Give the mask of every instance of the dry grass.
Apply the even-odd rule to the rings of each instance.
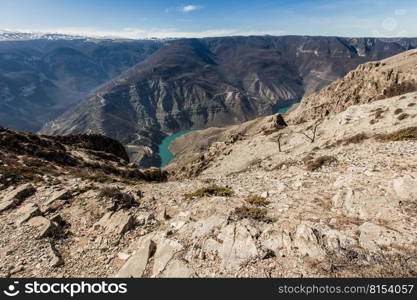
[[[230,197],[234,195],[234,191],[229,188],[216,186],[217,185],[211,185],[213,186],[204,187],[199,189],[194,192],[186,194],[183,196],[187,199],[196,198],[217,196],[224,197]]]
[[[328,253],[324,261],[307,261],[310,267],[317,270],[318,274],[328,277],[339,278],[408,278],[417,276],[417,255],[407,255],[389,252],[389,253],[382,251],[370,254],[357,249],[348,249],[337,252]]]
[[[114,183],[119,181],[116,178],[109,176],[101,172],[90,172],[85,170],[81,170],[73,173],[74,176],[79,178],[84,181],[87,181],[101,183]]]
[[[121,191],[117,188],[113,188],[107,187],[100,190],[100,197],[108,199],[112,201],[112,207],[109,209],[112,211],[116,211],[122,209],[128,209],[135,206],[138,206],[138,203],[137,203],[132,195],[125,193]]]
[[[315,203],[321,207],[323,207],[325,209],[330,210],[333,206],[333,201],[332,203],[331,199],[327,199],[323,198],[323,199],[318,198],[314,198],[314,203]]]
[[[410,128],[403,129],[398,131],[391,134],[383,135],[378,136],[378,139],[382,141],[402,141],[413,140],[417,140],[417,127],[408,127]]]
[[[397,118],[399,120],[403,120],[409,117],[409,114],[405,113],[400,114]]]
[[[359,144],[368,139],[370,138],[364,133],[360,133],[353,136],[343,139],[338,140],[334,143],[327,146],[325,147],[327,148],[331,148],[342,145],[357,144]]]
[[[252,219],[257,221],[261,221],[268,222],[271,220],[267,217],[267,210],[263,208],[242,206],[243,207],[236,208],[234,212],[234,214],[237,218],[238,220],[247,219]]]
[[[333,163],[337,162],[337,159],[333,156],[322,156],[312,160],[306,162],[306,169],[309,171],[315,171],[326,165],[330,165]]]
[[[97,190],[98,188],[98,187],[92,184],[79,188],[77,188],[74,190],[72,192],[73,195],[80,195],[92,190]]]
[[[259,206],[265,206],[271,203],[269,201],[263,197],[256,195],[252,195],[247,198],[246,197],[246,202],[247,202],[252,205]]]
[[[395,110],[394,113],[396,115],[397,115],[403,112],[403,109],[399,108]]]
[[[341,226],[345,225],[349,225],[353,224],[357,226],[360,226],[364,221],[358,217],[352,217],[344,215],[340,215],[335,217],[336,221],[336,225],[340,225]]]
[[[354,144],[358,144],[362,142],[367,139],[368,139],[368,136],[364,133],[360,133],[348,138],[347,138],[343,140],[343,145]]]

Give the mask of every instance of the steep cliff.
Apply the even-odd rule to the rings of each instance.
[[[289,116],[289,121],[298,123],[308,120],[322,118],[343,111],[348,107],[354,105],[368,103],[374,101],[392,97],[415,91],[417,91],[417,50],[411,50],[389,58],[376,62],[371,62],[361,65],[356,69],[350,72],[344,77],[330,84],[319,92],[304,98],[300,104]]]

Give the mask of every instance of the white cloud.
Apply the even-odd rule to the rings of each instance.
[[[181,10],[184,13],[188,13],[193,11],[198,10],[202,8],[202,6],[194,5],[186,5],[182,7]]]
[[[235,29],[218,29],[199,31],[182,31],[174,28],[162,29],[145,30],[137,28],[126,28],[119,30],[102,30],[94,28],[82,28],[74,27],[72,28],[64,28],[45,30],[15,30],[20,32],[41,33],[49,33],[70,35],[83,36],[97,38],[117,38],[136,39],[159,38],[197,38],[210,37],[233,36],[265,35],[281,35],[285,34],[285,31],[277,30],[268,31],[248,30],[244,31]]]

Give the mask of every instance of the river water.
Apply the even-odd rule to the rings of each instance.
[[[188,133],[200,129],[190,129],[188,130],[184,130],[176,133],[163,139],[163,140],[159,146],[159,149],[158,154],[161,160],[161,164],[160,167],[162,168],[169,164],[174,158],[174,156],[170,150],[169,151],[169,146],[178,138]],[[289,110],[291,106],[285,106],[287,107],[282,107],[278,109],[276,113],[285,113]]]
[[[160,167],[162,168],[169,164],[174,158],[174,156],[170,150],[169,151],[169,147],[172,143],[175,140],[183,135],[193,131],[198,130],[199,129],[191,129],[187,130],[184,130],[176,133],[163,139],[162,143],[159,145],[159,149],[158,154],[161,160],[161,164]]]

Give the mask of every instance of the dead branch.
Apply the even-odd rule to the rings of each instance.
[[[305,133],[303,132],[299,132],[302,134],[312,142],[310,143],[314,143],[316,138],[317,129],[318,127],[321,123],[316,123],[314,126],[314,127],[312,131],[312,137],[311,137]]]
[[[281,134],[279,134],[277,140],[278,144],[279,152],[282,152],[281,145],[281,139],[283,135]]]

